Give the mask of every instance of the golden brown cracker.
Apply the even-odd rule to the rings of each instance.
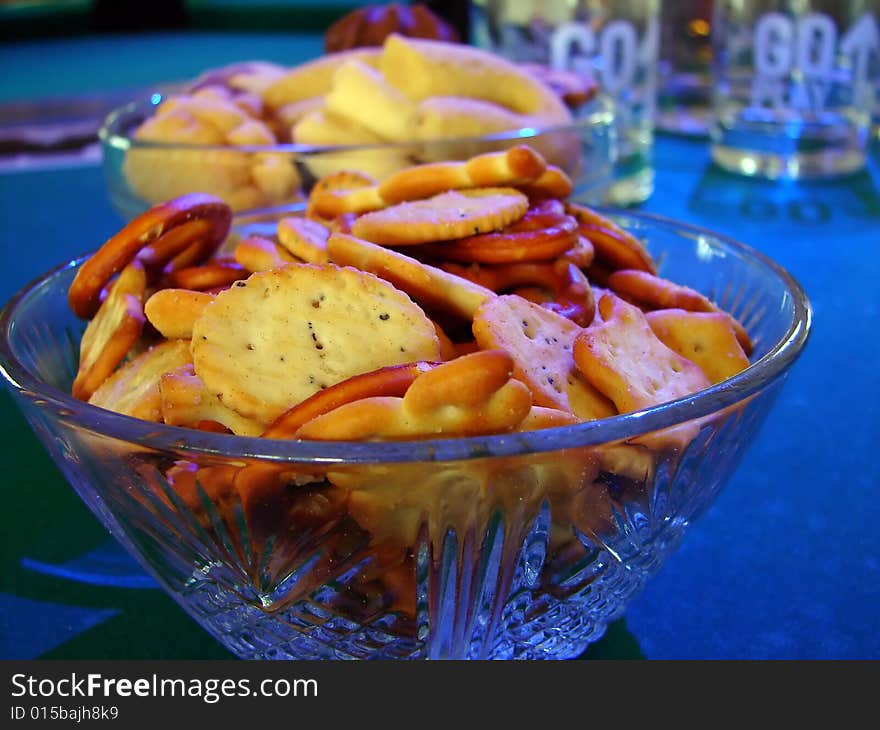
[[[149,421],[162,422],[163,418],[159,383],[161,376],[191,362],[189,342],[184,340],[168,340],[155,345],[128,362],[111,375],[91,396],[89,403],[115,412]]]
[[[681,309],[662,309],[646,313],[646,318],[653,332],[667,347],[698,365],[712,383],[717,383],[739,372],[749,366],[749,361],[738,341],[729,316],[720,312],[691,312]]]
[[[272,239],[253,234],[247,237],[237,244],[234,250],[234,259],[251,273],[268,270],[300,261]]]
[[[673,309],[678,308],[693,312],[723,312],[716,304],[703,294],[691,288],[641,270],[620,270],[610,274],[608,278],[608,287],[624,298],[648,309]],[[750,355],[752,348],[751,339],[743,326],[729,313],[724,312],[729,319],[739,342],[746,355]]]
[[[438,360],[440,346],[432,323],[406,295],[373,274],[333,265],[294,264],[278,269],[257,273],[219,294],[193,325],[193,357],[195,372],[223,403],[246,417],[270,423],[285,411],[321,389],[349,377],[381,367],[417,360]]]
[[[164,337],[171,339],[190,339],[192,335],[192,326],[205,307],[214,299],[214,295],[206,292],[196,291],[185,289],[168,288],[158,290],[147,299],[144,305],[144,314],[152,326]]]
[[[277,227],[277,235],[279,243],[292,255],[308,263],[323,264],[328,262],[327,241],[329,234],[328,228],[319,222],[302,217],[284,217],[279,220]]]
[[[600,301],[601,323],[595,323],[581,332],[574,341],[574,360],[581,373],[596,389],[612,401],[620,412],[624,413],[654,406],[686,396],[710,386],[709,380],[695,364],[669,349],[655,336],[641,310],[613,295],[605,295]]]
[[[202,421],[209,421],[221,424],[235,434],[247,436],[259,436],[266,427],[263,422],[244,417],[224,405],[216,394],[208,392],[201,379],[195,375],[192,363],[188,362],[177,368],[165,372],[159,379],[158,385],[162,417],[165,423],[171,425],[197,428]]]
[[[564,317],[515,295],[504,295],[485,302],[474,315],[473,330],[477,341],[482,349],[500,349],[509,353],[514,361],[514,375],[528,386],[532,393],[535,405],[559,409],[574,414],[585,421],[615,415],[616,409],[586,381],[576,369],[572,353],[573,343],[582,328]]]
[[[528,199],[521,193],[511,188],[482,188],[478,189],[446,192],[423,200],[406,202],[360,216],[352,225],[352,231],[355,236],[378,244],[396,246],[410,245],[461,238],[501,228],[521,218],[528,210]]]

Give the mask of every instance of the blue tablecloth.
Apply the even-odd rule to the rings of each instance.
[[[805,288],[815,308],[815,331],[763,430],[718,501],[692,529],[682,546],[591,655],[669,658],[880,658],[880,502],[873,491],[880,485],[878,377],[880,318],[880,176],[876,149],[868,171],[839,181],[795,184],[755,181],[727,174],[710,165],[706,140],[659,136],[656,142],[657,187],[645,210],[712,228],[760,249],[789,269]],[[23,465],[1,477],[3,546],[0,567],[0,658],[55,657],[147,657],[206,658],[227,655],[205,635],[118,550],[67,487],[3,393],[0,429],[6,463]],[[278,36],[218,36],[192,45],[179,36],[68,41],[65,64],[79,75],[51,74],[50,49],[38,43],[0,49],[0,68],[15,60],[21,72],[0,87],[0,100],[119,88],[123,69],[101,69],[103,55],[126,49],[124,80],[137,86],[188,77],[209,66],[253,57],[290,63],[319,51],[315,37]],[[122,224],[108,203],[99,167],[88,166],[0,173],[0,242],[5,259],[0,270],[0,301],[55,263],[96,247]]]

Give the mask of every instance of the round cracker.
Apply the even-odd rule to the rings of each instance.
[[[528,199],[524,194],[512,188],[481,188],[472,190],[450,191],[422,200],[406,202],[360,216],[352,225],[352,232],[355,236],[378,244],[395,246],[414,245],[429,242],[458,239],[498,229],[519,220],[528,210]]]
[[[331,265],[293,264],[283,268],[256,273],[216,296],[193,325],[193,360],[196,374],[201,377],[208,391],[218,396],[224,404],[245,416],[270,423],[285,411],[320,390],[352,376],[386,366],[421,360],[437,360],[440,356],[439,341],[432,323],[408,296],[377,276],[350,268]]]

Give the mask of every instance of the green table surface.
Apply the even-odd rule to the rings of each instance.
[[[875,495],[880,479],[878,399],[880,344],[880,199],[877,149],[866,171],[841,180],[801,184],[773,183],[732,176],[710,165],[706,140],[660,135],[655,143],[656,191],[643,209],[718,230],[759,248],[788,268],[803,284],[817,313],[814,333],[763,430],[720,498],[691,530],[682,547],[586,656],[640,658],[880,658],[880,502]],[[74,494],[36,440],[6,392],[0,395],[0,442],[4,459],[0,487],[0,658],[218,658],[231,656],[205,633],[122,552]],[[0,103],[133,88],[191,77],[206,68],[252,57],[291,64],[320,52],[316,36],[285,34],[155,34],[147,36],[76,38],[0,46],[0,68],[16,68],[0,80]],[[109,204],[98,165],[0,172],[0,302],[53,265],[97,247],[123,223]],[[56,72],[60,52],[66,73]]]

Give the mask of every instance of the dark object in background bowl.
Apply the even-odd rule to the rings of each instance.
[[[395,32],[408,37],[430,39],[451,42],[460,42],[460,37],[456,29],[421,3],[410,5],[391,3],[386,5],[371,5],[351,11],[328,28],[325,34],[325,52],[330,53],[358,47],[381,46],[388,35]]]

